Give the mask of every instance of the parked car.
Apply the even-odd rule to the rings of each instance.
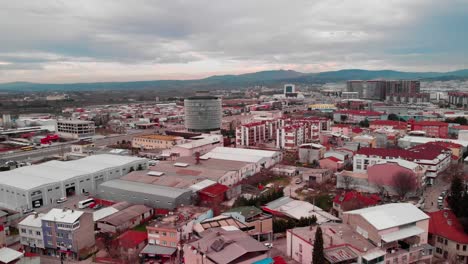
[[[89,196],[89,192],[86,191],[82,193],[86,196]]]
[[[56,200],[58,201],[55,201],[59,204],[66,202],[68,200],[67,197],[63,197]]]
[[[269,248],[269,249],[273,248],[273,243],[264,243],[265,247]]]
[[[295,183],[298,184],[302,183],[302,179],[299,178],[295,180]]]

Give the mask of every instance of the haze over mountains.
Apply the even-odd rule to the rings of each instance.
[[[0,89],[6,91],[26,92],[27,91],[77,91],[143,89],[159,89],[163,90],[182,89],[194,89],[239,88],[254,85],[272,85],[285,83],[289,82],[299,84],[307,84],[333,82],[340,82],[348,80],[357,79],[367,80],[374,79],[418,79],[430,81],[433,80],[445,80],[468,79],[468,69],[459,70],[450,72],[407,72],[388,70],[376,70],[378,71],[355,69],[345,69],[347,70],[331,71],[316,73],[305,73],[289,70],[280,70],[264,71],[238,75],[217,75],[202,79],[190,80],[165,80],[143,81],[119,82],[76,83],[68,84],[50,84],[23,82],[4,83],[0,85]]]

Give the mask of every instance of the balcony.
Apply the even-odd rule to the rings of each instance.
[[[387,254],[385,258],[385,263],[414,263],[426,259],[432,258],[433,252],[433,247],[427,244],[417,246],[413,246],[407,249],[400,248],[396,248],[391,250],[387,250]]]

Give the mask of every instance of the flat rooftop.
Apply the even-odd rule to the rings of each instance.
[[[148,135],[136,136],[133,138],[141,138],[157,140],[168,141],[173,141],[181,138],[176,136],[165,135],[151,134],[153,135]]]

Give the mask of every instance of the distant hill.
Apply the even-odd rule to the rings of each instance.
[[[226,75],[212,76],[207,78],[195,80],[164,80],[144,81],[122,82],[77,83],[69,84],[44,84],[25,82],[17,82],[0,84],[0,90],[17,91],[82,91],[105,90],[158,89],[162,90],[185,89],[189,90],[198,89],[240,88],[255,85],[280,85],[286,83],[308,84],[332,82],[339,82],[356,79],[364,80],[377,79],[418,79],[431,81],[440,80],[468,79],[468,69],[459,70],[450,72],[405,72],[389,70],[379,70],[375,71],[358,69],[347,69],[343,70],[316,73],[305,73],[289,70],[276,70],[266,71],[237,75]]]

